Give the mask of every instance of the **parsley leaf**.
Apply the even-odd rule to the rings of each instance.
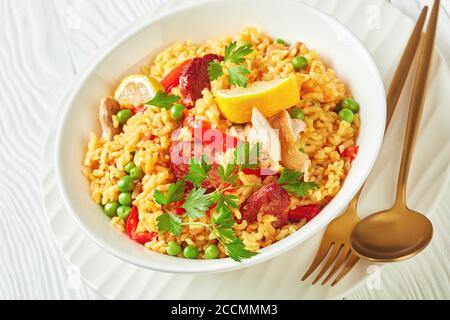
[[[157,227],[160,233],[161,232],[169,232],[174,235],[178,235],[181,233],[182,225],[182,221],[181,219],[178,215],[166,213],[157,217]]]
[[[229,225],[220,226],[215,229],[215,233],[217,236],[220,242],[223,244],[231,242],[238,240],[233,228],[228,224]]]
[[[227,184],[235,185],[237,182],[237,178],[238,178],[236,165],[235,163],[231,163],[222,166],[218,166],[218,174],[222,181]]]
[[[238,42],[234,41],[225,46],[224,53],[224,59],[225,61],[229,61],[229,57],[231,56],[233,52],[237,47],[237,43]]]
[[[229,81],[230,85],[235,85],[241,87],[247,87],[248,83],[247,75],[251,73],[243,64],[245,61],[244,57],[252,53],[253,52],[252,44],[246,43],[239,47],[238,46],[236,41],[233,41],[225,47],[224,54],[224,64],[234,64],[237,66],[226,67],[229,75]],[[209,77],[211,81],[218,79],[224,75],[223,64],[218,62],[210,62],[208,66],[208,71]]]
[[[299,182],[301,183],[290,184],[282,186],[288,193],[293,194],[300,197],[303,197],[308,195],[309,191],[318,189],[318,185],[314,182]]]
[[[242,262],[242,259],[249,258],[256,255],[258,253],[247,250],[242,240],[238,239],[235,232],[233,228],[235,222],[231,213],[231,210],[225,205],[219,202],[216,207],[216,211],[218,214],[215,222],[212,226],[212,230],[211,230],[221,244],[222,244],[230,258],[238,262]]]
[[[158,91],[154,97],[153,99],[146,103],[146,104],[162,108],[167,109],[171,108],[173,105],[181,99],[181,97],[174,95],[170,95],[162,91]]]
[[[215,219],[214,223],[220,227],[216,227],[216,228],[229,229],[234,233],[234,229],[233,231],[232,228],[235,222],[234,220],[230,209],[222,203],[218,203],[216,207],[216,212]]]
[[[189,171],[188,175],[186,175],[185,179],[192,182],[196,187],[200,187],[203,181],[204,181],[208,178],[208,174],[212,168],[212,166],[207,164],[207,157],[203,156],[201,161],[197,161],[196,159],[192,159],[189,167]]]
[[[236,64],[240,64],[244,62],[244,57],[252,53],[253,51],[252,46],[250,43],[246,43],[243,45],[237,48],[237,44],[236,40],[225,47],[224,57],[224,61],[227,62],[231,62]]]
[[[229,256],[234,260],[238,262],[240,262],[244,259],[250,258],[256,255],[258,253],[247,250],[242,240],[238,239],[234,241],[227,243],[223,243],[223,245]]]
[[[196,187],[190,191],[182,207],[186,212],[183,216],[167,213],[163,214],[157,218],[157,227],[160,232],[169,232],[175,235],[180,235],[183,225],[199,225],[205,227],[210,230],[217,240],[225,249],[229,257],[235,261],[240,262],[244,259],[249,258],[257,254],[246,249],[243,241],[239,239],[234,229],[235,221],[232,210],[239,207],[239,197],[235,194],[228,193],[232,185],[237,184],[238,177],[243,168],[249,166],[254,162],[258,163],[259,159],[258,151],[260,146],[252,147],[248,144],[242,144],[240,150],[235,150],[235,158],[233,162],[228,164],[217,167],[217,173],[221,180],[219,184],[212,186],[216,189],[210,193],[200,185],[206,180],[212,181],[209,174],[213,166],[207,163],[207,157],[203,156],[201,160],[192,159],[189,168],[189,172],[185,179],[193,183]],[[185,180],[181,180],[170,186],[166,196],[161,191],[155,191],[154,196],[156,202],[165,205],[181,200],[184,196],[185,184]],[[215,211],[210,223],[198,222],[194,221],[183,223],[183,218],[188,217],[194,220],[204,217],[206,211],[208,211],[213,204],[216,204]],[[237,164],[237,158],[241,152],[244,164]],[[256,154],[256,161],[252,160],[253,153]]]
[[[242,261],[242,259],[249,258],[257,254],[258,253],[247,250],[242,240],[238,239],[232,225],[236,224],[235,223],[230,208],[222,201],[217,202],[216,212],[218,213],[216,216],[215,225],[212,231],[226,250],[229,257],[238,262]]]
[[[169,203],[167,198],[161,191],[157,190],[155,190],[153,196],[156,203],[163,205],[168,205]]]
[[[300,181],[300,177],[301,179],[303,177],[303,173],[295,171],[290,170],[286,168],[285,168],[280,175],[280,179],[279,177],[278,182],[280,184],[287,184],[296,183]]]
[[[295,171],[290,170],[286,168],[281,174],[278,180],[278,184],[279,184],[289,193],[301,197],[307,196],[309,191],[316,190],[319,186],[314,182],[305,182],[300,180],[303,178],[303,173]]]
[[[229,208],[236,208],[236,210],[239,206],[239,198],[237,195],[233,194],[229,194],[221,193],[218,192],[216,193],[211,194],[211,199],[214,203],[217,202],[217,205],[216,212],[219,211],[222,206],[225,206]]]
[[[205,194],[207,190],[203,188],[199,188],[197,189],[192,189],[189,194],[185,201],[185,202],[182,206],[186,211],[187,214],[190,218],[195,219],[203,217],[205,213],[209,208],[212,204],[211,197],[207,194]]]
[[[159,190],[155,190],[154,195],[154,200],[158,203],[162,205],[168,205],[171,203],[176,202],[182,200],[184,196],[185,184],[183,180],[178,180],[176,183],[169,186],[167,196],[166,196],[161,192]]]
[[[211,81],[217,80],[218,79],[224,75],[223,69],[221,63],[217,62],[210,62],[208,66],[208,73]]]
[[[233,67],[227,68],[229,75],[229,83],[236,86],[241,87],[247,87],[248,83],[248,78],[245,76],[251,73],[250,72],[246,67],[242,65],[238,65]]]
[[[229,207],[234,208],[239,208],[239,198],[237,195],[233,194],[223,194],[221,197],[224,204]]]

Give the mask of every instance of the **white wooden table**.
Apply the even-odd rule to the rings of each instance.
[[[53,240],[43,207],[40,177],[45,139],[54,113],[58,112],[59,100],[73,77],[89,60],[99,47],[150,8],[165,0],[0,0],[0,236],[0,299],[102,299],[100,295],[86,285],[75,290],[69,285],[70,269]],[[449,234],[450,191],[448,187],[432,218],[436,231],[434,240],[426,252],[413,260],[389,266],[382,271],[380,288],[371,289],[364,287],[353,293],[348,299],[450,299]],[[450,0],[442,0],[443,6],[440,23],[438,44],[446,59],[450,63]],[[430,4],[432,0],[391,0],[395,5],[412,17],[416,17],[422,4]]]

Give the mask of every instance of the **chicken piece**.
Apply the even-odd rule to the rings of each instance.
[[[120,111],[120,104],[114,98],[110,97],[106,97],[101,100],[99,114],[99,119],[102,129],[102,137],[105,141],[109,141],[113,140],[114,136],[120,133],[122,130],[120,127],[115,129],[112,117]]]
[[[249,142],[253,144],[261,143],[263,152],[267,153],[270,158],[272,162],[271,166],[275,168],[278,166],[281,159],[281,149],[279,136],[277,131],[272,128],[269,122],[260,111],[255,107],[252,112],[252,128],[249,132],[247,137]]]
[[[297,171],[304,172],[304,177],[305,181],[309,181],[309,175],[308,170],[311,164],[311,162],[308,156],[300,151],[297,145],[298,136],[302,129],[301,130],[302,125],[298,122],[293,122],[287,111],[282,111],[270,119],[270,123],[273,128],[279,130],[279,136],[281,147],[281,164],[289,169]]]

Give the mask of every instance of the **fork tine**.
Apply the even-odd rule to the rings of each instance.
[[[333,268],[321,284],[321,285],[325,285],[334,275],[346,261],[349,257],[351,253],[351,247],[349,246],[342,248],[342,251]]]
[[[312,283],[314,286],[320,279],[328,270],[338,256],[341,251],[342,245],[340,244],[338,245],[334,244],[333,249],[326,263],[320,272]]]
[[[355,254],[354,255],[351,251],[349,259],[344,268],[332,283],[331,286],[333,287],[339,283],[341,279],[345,277],[345,276],[356,264],[359,260],[359,256],[358,258]]]
[[[320,264],[329,251],[332,245],[333,244],[323,240],[326,240],[324,239],[323,239],[314,259],[312,263],[307,271],[303,276],[301,280],[301,281],[305,281],[316,269]]]

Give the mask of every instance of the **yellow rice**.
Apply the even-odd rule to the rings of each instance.
[[[298,106],[305,112],[306,131],[301,134],[302,146],[312,162],[309,179],[321,186],[304,198],[291,197],[291,209],[301,205],[316,204],[325,205],[338,193],[351,165],[349,161],[341,157],[340,152],[355,144],[360,124],[358,114],[352,124],[339,120],[337,115],[333,110],[339,101],[351,95],[342,82],[337,79],[333,70],[326,67],[317,52],[309,49],[303,44],[299,42],[291,46],[276,44],[271,38],[254,28],[246,28],[235,37],[224,37],[209,41],[204,44],[195,44],[188,41],[176,43],[160,53],[149,67],[144,67],[144,72],[161,79],[174,68],[186,60],[209,53],[223,54],[225,46],[232,41],[250,42],[256,50],[246,58],[246,64],[250,71],[249,82],[286,78],[292,74],[296,74],[301,92],[301,101]],[[92,132],[84,164],[90,184],[92,200],[102,205],[112,201],[116,201],[120,193],[115,183],[124,175],[123,168],[134,156],[135,164],[143,169],[145,173],[142,183],[136,185],[133,192],[134,203],[140,211],[138,231],[157,231],[156,218],[163,213],[162,207],[153,200],[154,190],[166,191],[169,185],[175,180],[169,168],[170,135],[177,126],[167,110],[149,106],[144,114],[135,114],[124,127],[123,133],[115,136],[114,140],[106,143],[97,135]],[[291,223],[280,229],[275,229],[271,224],[277,217],[258,215],[258,222],[249,224],[245,221],[235,224],[236,233],[244,242],[247,249],[256,251],[286,237],[295,232],[305,224],[305,220],[298,223]],[[166,253],[167,242],[174,240],[183,245],[195,245],[203,258],[205,246],[213,243],[218,245],[222,257],[227,256],[224,250],[207,228],[196,226],[184,226],[181,235],[177,237],[167,234],[161,234],[153,241],[147,243],[146,247],[157,252]],[[229,88],[226,77],[212,82],[212,90],[205,89],[192,112],[199,118],[209,121],[213,127],[227,129],[232,125],[223,118],[214,100],[214,91]],[[241,204],[260,186],[270,181],[270,177],[263,181],[256,176],[240,174],[240,186],[237,191]],[[296,72],[292,65],[292,58],[299,55],[306,57],[310,66],[306,71]],[[124,222],[116,217],[111,220],[118,230],[125,231]],[[241,215],[238,209],[234,213],[238,221]],[[202,222],[209,222],[209,217],[205,216]],[[174,88],[172,93],[179,93],[179,88]]]

